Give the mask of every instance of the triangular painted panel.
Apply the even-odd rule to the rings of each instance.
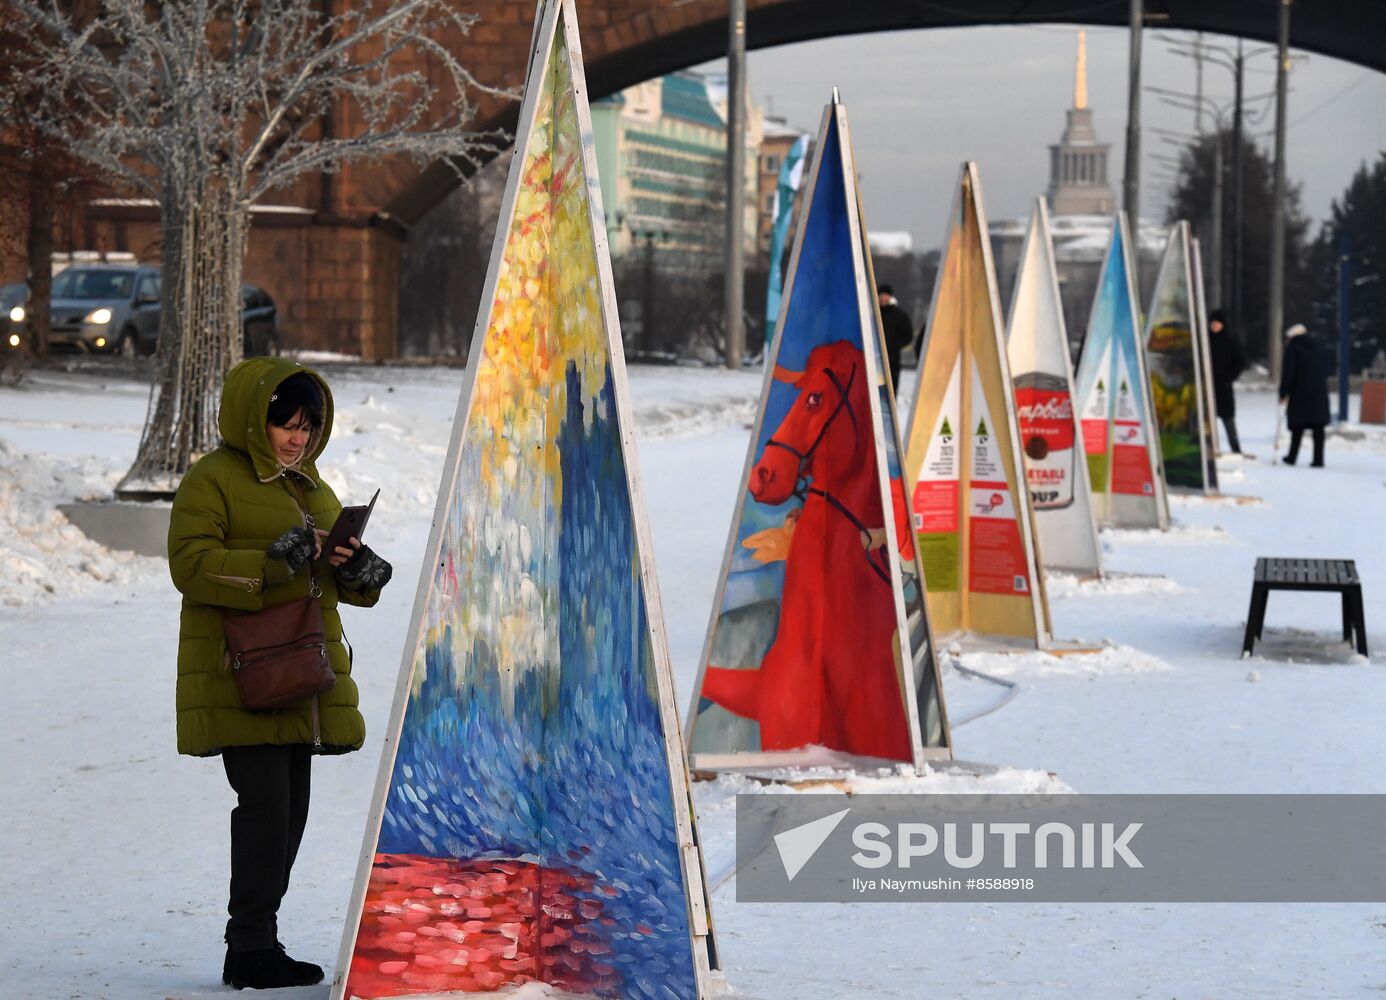
[[[1204,397],[1203,349],[1188,222],[1180,221],[1171,226],[1152,297],[1144,335],[1151,382],[1152,408],[1160,435],[1161,453],[1168,486],[1211,493],[1216,490],[1216,471],[1208,453],[1207,418],[1213,400]]]
[[[1165,483],[1161,469],[1159,444],[1150,408],[1144,344],[1139,334],[1138,305],[1132,274],[1130,244],[1124,212],[1113,218],[1112,235],[1104,260],[1075,379],[1079,417],[1099,525],[1116,527],[1167,528],[1169,520]]]
[[[1033,510],[1024,477],[1012,385],[978,174],[974,163],[963,166],[950,215],[919,366],[919,376],[909,424],[907,467],[918,547],[927,584],[929,614],[939,639],[965,634],[1033,646],[1047,643],[1050,633],[1043,574],[1036,556]]]
[[[416,602],[334,986],[334,998],[488,994],[533,980],[583,998],[705,997],[713,947],[661,614],[632,441],[630,412],[572,0],[554,0],[541,6],[510,178]]]
[[[1019,263],[1007,331],[1007,354],[1013,378],[1022,451],[1044,567],[1089,576],[1101,576],[1101,560],[1086,460],[1079,434],[1069,348],[1059,292],[1046,203],[1041,197],[1037,201]]]
[[[1211,492],[1218,493],[1217,462],[1218,450],[1216,399],[1212,368],[1211,349],[1206,300],[1206,287],[1204,281],[1199,240],[1191,237],[1191,269],[1195,301],[1193,310],[1202,379],[1201,393],[1204,405],[1201,428],[1204,443],[1205,475]]]
[[[825,110],[775,338],[688,722],[690,752],[696,768],[747,765],[773,751],[781,762],[807,761],[806,748],[821,747],[847,757],[922,763],[927,756],[948,756],[949,734],[899,470],[900,447],[866,242],[845,108],[835,101]]]

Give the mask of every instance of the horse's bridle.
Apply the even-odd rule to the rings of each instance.
[[[822,426],[816,437],[806,452],[801,452],[792,446],[776,440],[773,436],[765,443],[767,447],[777,447],[788,451],[795,456],[798,461],[795,496],[801,496],[801,488],[806,482],[805,470],[828,431],[841,412],[846,409],[855,431],[858,427],[856,415],[850,404],[849,391],[855,379],[856,367],[854,363],[845,386],[837,373],[826,367],[822,369],[841,396],[836,407]]]
[[[839,393],[839,402],[823,425],[807,451],[802,452],[790,445],[776,440],[773,436],[766,442],[766,447],[776,447],[790,452],[798,461],[795,487],[791,495],[803,501],[810,494],[820,496],[852,523],[862,535],[865,542],[863,550],[869,566],[888,586],[891,582],[888,570],[888,555],[883,557],[884,567],[873,558],[869,547],[871,540],[870,532],[861,519],[828,491],[808,485],[807,467],[837,417],[845,409],[855,431],[858,427],[857,418],[849,399],[849,391],[855,380],[857,367],[854,363],[845,384],[831,368],[822,369]]]

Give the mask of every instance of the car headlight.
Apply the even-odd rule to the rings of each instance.
[[[9,312],[9,317],[11,321],[18,323],[24,321],[27,315],[25,308],[21,305],[15,305]]]
[[[103,325],[107,324],[112,320],[113,314],[109,308],[102,307],[95,310],[86,316],[84,322],[95,325]]]

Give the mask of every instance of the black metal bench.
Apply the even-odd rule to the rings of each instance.
[[[1368,654],[1363,601],[1360,582],[1353,560],[1277,558],[1260,557],[1256,561],[1251,600],[1243,646],[1243,658],[1251,654],[1255,641],[1261,637],[1268,595],[1271,590],[1322,591],[1340,592],[1342,601],[1343,640],[1350,643],[1355,639],[1357,651],[1364,656]]]

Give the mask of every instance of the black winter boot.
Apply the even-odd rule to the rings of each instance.
[[[288,956],[282,945],[276,944],[275,948],[236,952],[228,949],[223,972],[223,983],[237,989],[264,989],[313,985],[322,981],[324,974],[322,968],[314,964],[297,961]]]
[[[316,985],[324,980],[324,970],[316,964],[296,960],[287,955],[286,949],[282,943],[276,942],[276,947],[287,966],[291,974],[295,976],[299,985]]]

